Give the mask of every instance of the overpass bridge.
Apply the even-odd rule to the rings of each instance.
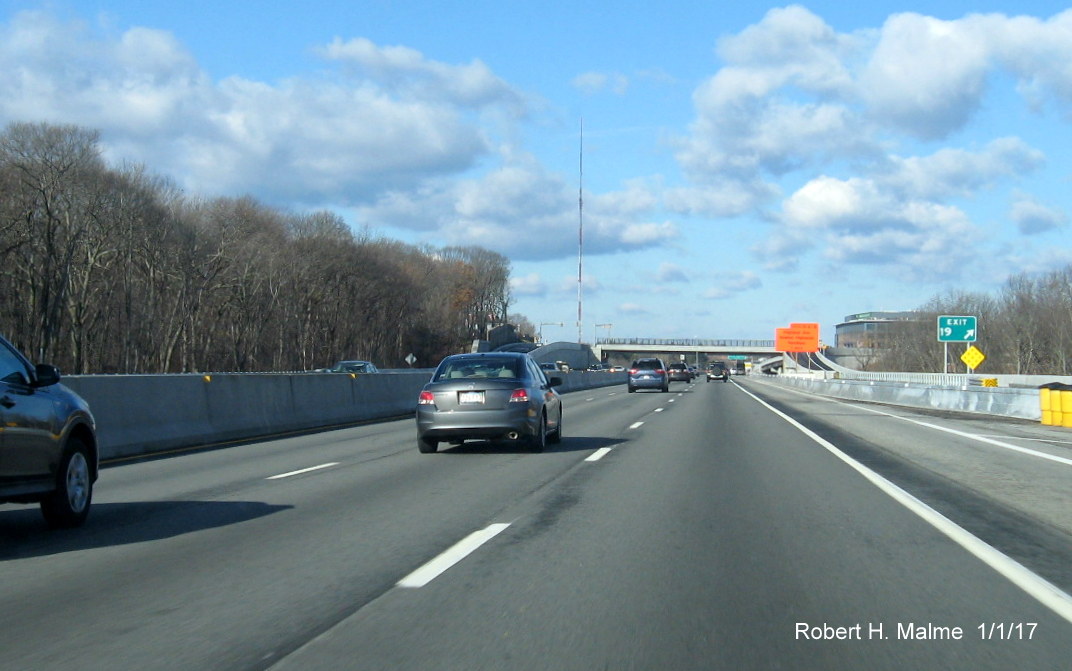
[[[720,356],[746,356],[750,358],[770,358],[782,354],[774,348],[774,340],[691,339],[606,338],[600,338],[592,348],[594,353],[602,361],[605,355],[622,354],[652,355],[663,354],[672,357],[676,355],[695,355],[704,354]]]

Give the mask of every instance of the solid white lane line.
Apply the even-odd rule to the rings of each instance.
[[[435,558],[413,572],[398,582],[396,586],[404,588],[419,588],[424,586],[453,566],[510,526],[508,523],[496,523],[484,529],[474,532]]]
[[[862,405],[857,405],[824,396],[824,399],[836,404],[907,422],[921,426],[1005,449],[1067,465],[1072,465],[1072,459],[1070,459],[1015,445],[981,435],[966,432],[890,413]],[[813,396],[797,390],[787,388],[788,391],[807,396]]]
[[[642,421],[638,421],[628,427],[630,429],[636,429],[643,425],[645,423]]]
[[[834,445],[787,415],[746,390],[742,390],[755,400],[780,417],[855,470],[886,494],[915,514],[1048,608],[1067,621],[1072,623],[1072,597],[1054,585],[961,527],[914,496],[869,468],[851,458]]]
[[[281,474],[269,477],[265,479],[272,480],[281,479],[319,470],[337,466],[339,462],[332,462],[312,467]]]
[[[595,462],[599,460],[607,454],[610,453],[612,448],[605,447],[599,449],[587,458],[584,460],[587,462]]]

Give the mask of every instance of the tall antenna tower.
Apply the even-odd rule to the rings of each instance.
[[[579,168],[578,211],[578,247],[577,310],[578,344],[583,343],[583,222],[583,116],[580,120]]]

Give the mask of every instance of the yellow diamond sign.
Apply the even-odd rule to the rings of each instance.
[[[986,357],[981,350],[974,346],[970,346],[961,357],[961,361],[965,363],[972,370],[976,369],[985,361]]]

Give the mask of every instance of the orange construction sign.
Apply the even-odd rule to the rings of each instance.
[[[788,328],[777,328],[775,336],[775,349],[782,352],[797,353],[819,351],[819,323],[791,323]]]

